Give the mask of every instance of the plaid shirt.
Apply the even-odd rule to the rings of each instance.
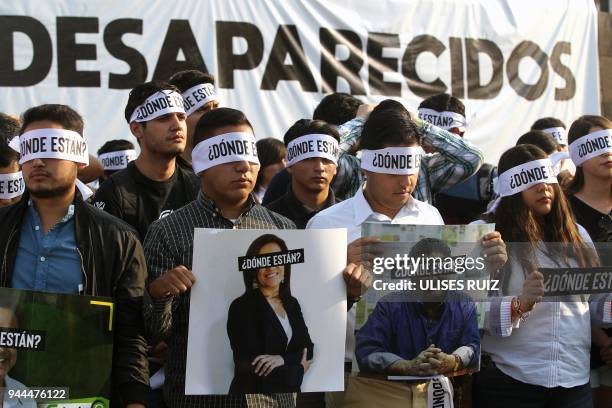
[[[432,147],[435,153],[425,155],[422,159],[417,185],[412,194],[414,198],[433,205],[433,196],[438,192],[453,186],[470,177],[477,172],[484,160],[482,151],[467,141],[449,132],[418,118],[415,121],[419,131],[423,136],[423,147]],[[340,147],[342,153],[338,165],[338,170],[334,186],[344,186],[343,190],[351,192],[346,198],[353,196],[363,182],[359,160],[345,158],[348,152],[359,139],[365,122],[363,118],[356,118],[338,127],[341,136]]]
[[[295,225],[289,220],[255,203],[251,196],[245,209],[235,223],[225,218],[213,202],[200,192],[195,200],[170,215],[155,222],[150,226],[144,242],[144,249],[149,271],[148,285],[167,271],[181,264],[192,270],[194,228],[236,229],[294,229]],[[166,365],[166,378],[164,388],[164,400],[170,408],[188,407],[215,407],[282,408],[295,406],[295,394],[250,394],[243,396],[188,396],[184,395],[186,366],[188,326],[190,291],[167,299],[153,300],[145,290],[144,309],[145,323],[150,334],[156,340],[167,340],[169,347],[169,355]]]

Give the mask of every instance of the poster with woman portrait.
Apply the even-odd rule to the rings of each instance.
[[[346,262],[346,229],[310,230],[226,230],[195,229],[193,271],[197,280],[191,290],[185,391],[187,395],[203,395],[340,391],[344,386],[344,351],[347,308],[346,299],[346,288],[342,275]]]

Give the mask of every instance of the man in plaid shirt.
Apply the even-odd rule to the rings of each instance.
[[[417,185],[412,194],[416,199],[433,205],[433,196],[438,192],[453,186],[470,177],[476,173],[484,161],[484,157],[482,151],[464,139],[456,137],[453,133],[435,126],[421,119],[415,113],[410,113],[411,118],[417,126],[419,132],[423,137],[423,148],[434,151],[422,158]],[[363,183],[363,179],[359,160],[347,153],[354,149],[359,140],[365,120],[375,105],[360,105],[356,118],[338,127],[341,138],[340,146],[342,153],[338,165],[336,178],[333,183],[334,188],[349,192],[346,196],[351,198]],[[404,109],[399,103],[391,100],[387,100],[380,103],[392,109]]]
[[[209,148],[215,142],[217,147],[236,138],[236,143],[246,146],[254,140],[252,127],[242,112],[227,108],[220,108],[206,113],[197,124],[194,135],[193,163],[195,172],[201,177],[201,191],[194,201],[151,225],[146,236],[144,244],[145,254],[149,269],[148,289],[145,296],[144,314],[147,329],[154,340],[164,340],[168,342],[169,352],[165,373],[164,400],[169,407],[247,407],[295,407],[295,394],[256,394],[225,396],[185,396],[185,383],[190,287],[197,281],[191,271],[192,264],[194,228],[239,229],[290,229],[295,227],[293,222],[257,204],[251,195],[259,168],[255,149],[249,157],[235,155],[216,158]]]

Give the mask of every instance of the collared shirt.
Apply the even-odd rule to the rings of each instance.
[[[546,300],[536,305],[524,322],[511,320],[511,302],[514,296],[520,295],[526,274],[516,257],[510,256],[511,273],[506,292],[484,303],[484,324],[485,332],[482,338],[482,350],[490,355],[497,367],[508,376],[525,383],[542,386],[547,388],[562,387],[568,388],[586,384],[589,380],[591,335],[591,320],[595,324],[609,324],[610,295],[592,296],[588,302],[584,296],[565,297],[563,301]],[[537,266],[544,268],[578,267],[576,260],[569,258],[567,264],[560,264],[559,256],[551,256],[540,241],[536,249]],[[591,243],[590,237],[582,226],[576,225],[584,242]],[[472,224],[484,223],[479,220]]]
[[[309,220],[321,211],[332,206],[338,202],[335,197],[333,190],[329,187],[329,193],[325,203],[320,210],[313,211],[307,208],[297,199],[292,191],[291,185],[289,187],[286,193],[278,199],[265,206],[267,208],[286,217],[294,222],[298,229],[305,229]]]
[[[4,396],[3,408],[37,408],[36,401],[32,399],[16,398],[10,399],[9,400],[7,396],[0,394],[0,402]],[[25,385],[7,375],[5,376],[6,390],[12,390],[27,391],[28,389]]]
[[[400,210],[392,220],[385,215],[373,211],[364,195],[362,186],[353,197],[320,212],[310,220],[306,228],[322,229],[327,228],[347,228],[348,242],[350,243],[361,237],[361,224],[366,221],[374,221],[394,224],[417,225],[443,225],[443,219],[436,208],[424,202],[411,198]],[[351,361],[353,357],[355,340],[354,335],[356,320],[356,308],[352,307],[347,318],[347,326],[345,356],[345,360]]]
[[[480,337],[475,304],[467,299],[450,299],[440,305],[440,315],[438,319],[428,320],[422,302],[407,301],[403,293],[394,293],[379,300],[374,310],[364,325],[356,334],[356,355],[359,366],[377,372],[384,372],[391,365],[401,359],[410,360],[416,358],[418,354],[433,344],[445,353],[459,355],[464,366],[468,366],[477,361],[480,351]]]
[[[458,137],[452,133],[417,118],[414,122],[416,123],[419,131],[423,136],[423,146],[433,148],[435,153],[424,155],[421,161],[417,185],[412,194],[416,199],[428,203],[433,203],[433,197],[437,192],[449,188],[470,177],[477,172],[484,160],[482,151],[466,140]],[[337,175],[334,181],[334,190],[340,184],[348,184],[354,192],[359,188],[361,181],[360,161],[356,159],[351,161],[339,162]],[[359,139],[365,122],[363,118],[356,118],[338,127],[340,135],[340,150],[346,154]],[[346,178],[340,175],[346,173]],[[345,167],[352,167],[352,170]]]
[[[11,285],[14,288],[58,293],[79,294],[79,287],[83,282],[82,260],[77,248],[75,235],[74,204],[70,205],[64,217],[44,235],[39,214],[34,204],[30,200],[21,228],[20,238]]]
[[[233,222],[225,218],[212,201],[200,192],[195,200],[168,216],[153,223],[150,227],[145,239],[144,248],[149,271],[148,284],[178,265],[183,265],[192,270],[194,228],[234,229],[290,229],[296,227],[291,221],[257,204],[252,197],[242,214]],[[247,407],[251,408],[276,407],[293,407],[295,403],[295,394],[249,394],[244,396],[184,396],[190,292],[160,300],[151,299],[145,290],[144,303],[144,315],[146,327],[155,340],[167,340],[169,347],[169,354],[165,370],[164,399],[170,408],[181,407]]]

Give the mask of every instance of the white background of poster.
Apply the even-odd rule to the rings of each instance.
[[[191,0],[126,2],[122,0],[22,0],[0,2],[0,15],[32,16],[44,26],[53,48],[50,69],[42,81],[32,86],[17,86],[10,83],[0,87],[0,111],[18,114],[31,106],[44,103],[64,103],[74,107],[85,116],[87,135],[92,153],[107,140],[131,137],[123,112],[130,89],[109,89],[109,74],[122,75],[131,71],[127,63],[111,54],[105,44],[104,33],[110,22],[120,19],[142,20],[142,31],[128,33],[119,38],[125,45],[141,53],[146,64],[146,80],[152,79],[171,20],[187,20],[199,51],[209,71],[219,78],[220,66],[216,22],[243,22],[255,25],[260,32],[263,44],[262,55],[253,69],[234,70],[234,86],[218,90],[222,105],[242,109],[254,126],[256,136],[281,138],[288,127],[300,118],[310,118],[315,106],[330,89],[323,89],[321,69],[322,53],[341,61],[349,56],[349,47],[341,45],[332,53],[323,50],[320,41],[321,29],[350,30],[359,38],[361,45],[351,50],[364,60],[358,74],[364,88],[363,101],[378,101],[385,98],[369,85],[370,68],[382,65],[367,56],[368,33],[399,34],[399,47],[385,47],[381,55],[392,62],[382,64],[384,81],[401,83],[401,98],[408,107],[416,108],[422,98],[409,89],[401,68],[403,56],[408,44],[417,36],[425,34],[435,37],[444,46],[439,56],[424,51],[416,59],[416,71],[423,82],[432,82],[439,78],[451,92],[451,65],[450,38],[458,38],[466,56],[466,38],[492,41],[500,49],[503,62],[501,67],[502,89],[490,99],[477,99],[466,92],[464,97],[469,125],[466,137],[484,150],[486,161],[495,163],[502,152],[514,144],[536,119],[554,115],[569,124],[581,114],[599,114],[600,108],[597,39],[597,13],[592,0],[379,0],[278,1],[258,0]],[[75,61],[78,71],[100,71],[100,87],[58,87],[58,51],[66,46],[58,44],[56,17],[90,17],[99,19],[97,32],[75,34],[76,44],[89,44],[95,47],[94,58]],[[316,90],[304,91],[298,81],[280,81],[275,90],[261,90],[262,78],[269,61],[275,36],[281,24],[295,25]],[[546,85],[543,94],[533,101],[520,97],[510,84],[507,68],[510,57],[520,42],[533,41],[548,56]],[[553,69],[550,59],[558,42],[568,42],[571,51],[560,56],[561,63],[569,68],[575,81],[575,94],[569,100],[556,100],[556,90],[566,88],[566,81]],[[13,34],[14,69],[23,70],[32,62],[32,42],[25,34]],[[519,64],[519,78],[526,84],[535,84],[543,73],[532,58],[523,58]],[[480,84],[487,84],[494,72],[491,58],[479,53]],[[232,53],[239,54],[246,52],[247,44],[243,38],[233,38]],[[331,89],[341,92],[349,91],[348,82],[340,77]],[[9,60],[10,40],[0,46],[0,59]],[[464,57],[462,83],[467,91],[467,62]],[[177,52],[177,60],[185,60],[184,50]],[[287,56],[283,63],[292,64],[291,58]]]
[[[346,319],[346,288],[341,273],[346,263],[346,229],[310,230],[225,230],[195,229],[193,271],[198,281],[191,290],[185,394],[227,394],[233,376],[234,368],[232,353],[226,329],[228,309],[232,301],[244,293],[243,275],[238,270],[238,257],[245,255],[247,249],[254,239],[266,233],[273,233],[284,240],[290,250],[303,248],[305,263],[292,265],[291,278],[291,293],[298,299],[314,348],[314,360],[302,383],[301,391],[333,391],[342,390],[344,386],[344,354]]]

